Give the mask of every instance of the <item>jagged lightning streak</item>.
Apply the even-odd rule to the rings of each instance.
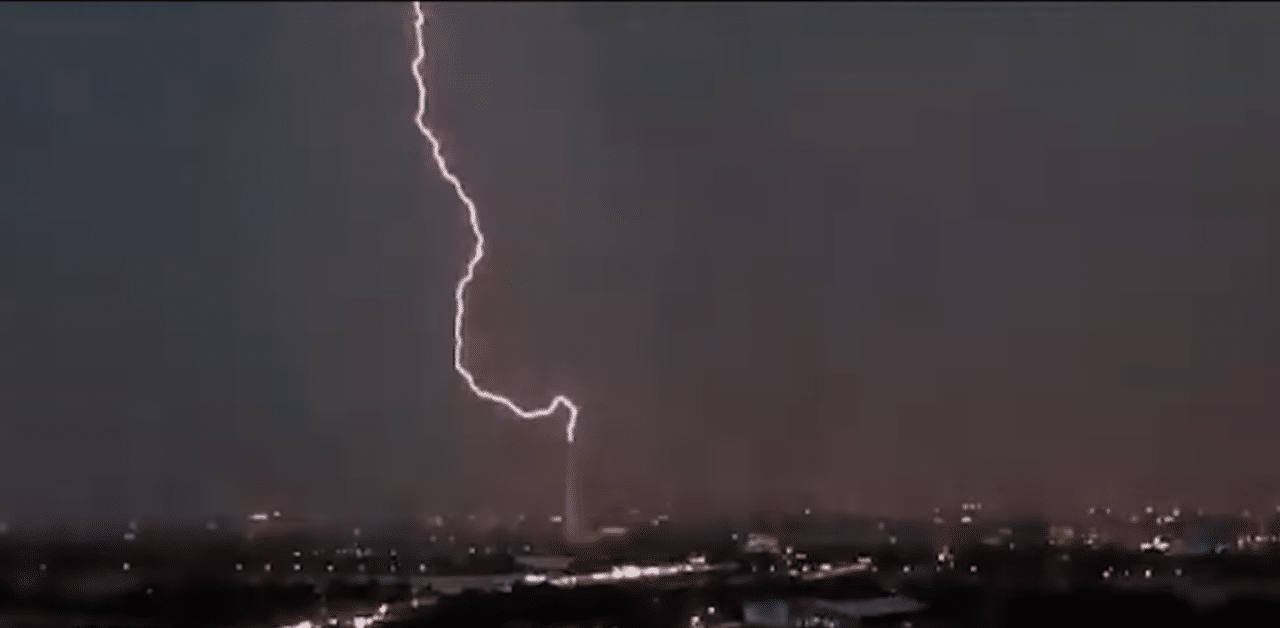
[[[537,419],[553,415],[559,407],[563,407],[568,411],[569,417],[566,429],[567,442],[573,443],[579,408],[565,395],[556,395],[547,406],[532,410],[524,410],[507,397],[485,390],[478,385],[474,376],[463,364],[463,324],[465,312],[465,290],[474,278],[475,268],[483,258],[485,240],[479,225],[478,210],[472,199],[467,195],[459,178],[450,171],[444,158],[440,141],[424,122],[426,106],[426,90],[420,67],[425,58],[424,27],[426,19],[419,2],[414,2],[417,53],[411,67],[418,91],[418,106],[415,118],[415,125],[431,145],[433,157],[443,178],[451,184],[467,210],[471,229],[476,241],[473,254],[455,290],[454,353],[454,368],[467,384],[473,394],[481,399],[504,406],[521,419]]]

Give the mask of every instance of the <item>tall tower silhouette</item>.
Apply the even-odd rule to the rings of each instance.
[[[578,541],[581,537],[578,497],[579,497],[579,486],[577,474],[575,448],[574,443],[567,443],[566,452],[565,483],[565,500],[564,533],[567,541]]]
[[[564,532],[565,539],[569,544],[583,546],[592,544],[601,539],[601,535],[594,530],[584,530],[584,524],[581,514],[582,493],[578,469],[576,446],[575,442],[568,442],[566,450],[565,495]]]

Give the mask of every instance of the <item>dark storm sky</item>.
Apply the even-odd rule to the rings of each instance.
[[[1057,510],[1092,503],[1183,502],[1226,508],[1280,500],[1277,447],[1277,224],[1280,220],[1280,11],[1271,5],[1157,5],[446,5],[430,7],[430,121],[481,210],[490,250],[471,293],[467,358],[483,382],[532,407],[563,391],[584,404],[580,432],[589,499],[599,507],[675,503],[706,511],[753,506],[823,506],[889,514],[920,514],[945,501],[973,494],[996,507]],[[447,508],[559,509],[563,419],[524,424],[467,397],[451,367],[452,286],[472,246],[461,207],[438,177],[413,126],[410,11],[405,5],[0,5],[0,159],[0,514],[183,515],[277,507],[303,513],[373,516]]]

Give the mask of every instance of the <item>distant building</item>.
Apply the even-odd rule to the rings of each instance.
[[[758,533],[749,533],[742,544],[742,551],[746,553],[766,553],[781,554],[782,551],[779,539],[775,536]]]
[[[1188,520],[1185,534],[1178,545],[1188,553],[1202,554],[1239,550],[1240,539],[1247,539],[1257,534],[1257,526],[1255,522],[1237,517],[1210,515]]]
[[[1101,548],[1110,545],[1118,545],[1133,551],[1138,551],[1142,543],[1152,541],[1153,534],[1144,523],[1132,523],[1127,517],[1108,515],[1105,510],[1095,510],[1079,528],[1075,529],[1075,535],[1086,543],[1096,548]]]
[[[1011,541],[1018,547],[1032,548],[1046,546],[1051,537],[1050,532],[1050,525],[1048,521],[1039,518],[1021,517],[1010,521],[1008,527],[1012,530]]]
[[[1080,530],[1074,525],[1067,523],[1058,523],[1050,527],[1049,532],[1049,541],[1054,545],[1061,547],[1068,547],[1083,542],[1087,538],[1085,534],[1080,534]]]

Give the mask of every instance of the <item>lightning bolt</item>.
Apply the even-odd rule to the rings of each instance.
[[[477,384],[475,377],[463,364],[463,326],[465,314],[465,295],[467,287],[474,279],[475,269],[484,256],[485,239],[480,227],[477,206],[465,191],[459,178],[451,172],[442,154],[441,142],[424,122],[426,110],[426,90],[420,67],[425,58],[424,29],[426,19],[419,2],[414,2],[417,53],[411,67],[418,92],[418,104],[415,120],[416,126],[432,147],[432,154],[442,177],[452,185],[458,198],[466,207],[471,229],[475,238],[474,251],[455,289],[454,354],[454,368],[476,397],[505,407],[519,418],[529,420],[542,418],[552,415],[562,406],[568,411],[569,417],[566,429],[567,443],[573,443],[579,409],[569,398],[563,395],[556,395],[546,407],[529,410],[523,409],[509,398],[482,388]]]

